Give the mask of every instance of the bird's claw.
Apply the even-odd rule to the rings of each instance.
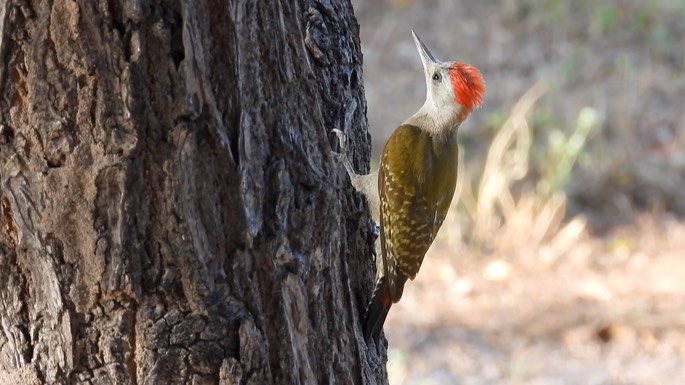
[[[347,142],[347,138],[345,134],[342,130],[333,128],[331,131],[336,134],[341,152],[331,151],[333,154],[335,159],[344,166],[349,175],[355,175],[351,164],[346,154]]]
[[[347,147],[347,138],[345,134],[342,130],[335,128],[331,130],[331,131],[337,135],[338,141],[339,146],[342,152],[344,153]]]
[[[370,228],[370,232],[373,238],[374,242],[377,240],[380,234],[380,227],[378,223],[377,223],[372,219],[370,219],[369,224]]]
[[[371,253],[374,261],[376,261],[377,256],[376,247],[376,242],[378,238],[380,235],[380,227],[373,219],[369,219],[369,231],[368,235],[371,245],[373,245]]]

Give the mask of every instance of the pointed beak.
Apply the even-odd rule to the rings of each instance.
[[[427,70],[429,64],[436,64],[437,60],[434,57],[430,52],[426,46],[419,38],[413,30],[411,30],[417,49],[419,52],[424,69]]]

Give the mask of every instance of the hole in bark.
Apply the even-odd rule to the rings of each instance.
[[[120,5],[116,2],[110,2],[109,6],[111,14],[112,27],[119,35],[122,39],[126,34],[126,25],[124,21],[123,12]]]
[[[356,69],[353,69],[350,74],[350,88],[357,88],[358,84],[358,73]]]
[[[4,125],[0,125],[0,144],[5,144],[11,142],[14,138],[14,130],[10,127]]]
[[[184,60],[185,54],[182,44],[172,44],[171,51],[171,57],[174,62],[176,69],[178,69],[180,65],[180,63]]]
[[[31,341],[31,336],[28,329],[27,325],[17,325],[17,327],[23,335],[23,336],[27,341]],[[33,354],[34,344],[26,344],[28,345],[23,358],[29,362],[32,360]]]
[[[182,33],[183,27],[183,20],[180,14],[175,11],[172,16],[173,20],[170,24],[171,35],[170,46],[170,55],[175,65],[176,69],[178,69],[180,64],[185,58],[185,51],[183,43],[183,37]]]
[[[77,84],[79,89],[82,88],[86,87],[88,84],[88,79],[84,74],[80,75],[76,78]]]
[[[112,24],[114,28],[118,33],[121,38],[125,38],[124,37],[126,34],[126,28],[125,24],[118,20],[114,20],[113,19]]]
[[[16,223],[13,217],[12,209],[8,199],[5,197],[3,197],[0,203],[0,207],[4,216],[4,229],[9,236],[8,239],[9,239],[10,247],[15,250],[16,244],[18,232]],[[9,255],[12,256],[12,254]],[[12,263],[12,261],[9,262]]]
[[[229,125],[227,128],[227,133],[229,137],[229,144],[235,165],[238,166],[240,163],[240,151],[239,147],[240,133],[240,111],[233,111],[229,117]],[[238,105],[237,102],[233,105]]]
[[[48,167],[51,168],[58,168],[63,166],[65,159],[65,158],[64,154],[62,154],[56,157],[50,157],[46,159]]]

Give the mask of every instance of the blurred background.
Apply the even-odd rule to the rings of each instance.
[[[369,123],[376,157],[392,131],[423,104],[425,93],[421,64],[409,31],[413,28],[438,59],[468,62],[482,70],[488,90],[483,105],[460,128],[461,155],[458,196],[435,244],[431,248],[416,280],[408,284],[402,301],[391,310],[385,329],[389,344],[388,370],[392,384],[685,384],[685,125],[685,0],[477,0],[352,0],[361,29]]]

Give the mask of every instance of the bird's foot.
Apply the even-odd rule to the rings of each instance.
[[[347,138],[345,134],[342,130],[336,128],[331,130],[332,132],[336,134],[341,152],[332,151],[333,155],[337,162],[342,164],[345,168],[349,175],[355,175],[351,164],[346,154],[347,144]]]
[[[374,261],[376,261],[377,255],[376,246],[376,241],[378,240],[380,233],[380,227],[373,219],[369,219],[369,230],[367,234],[368,240],[371,246],[371,253]]]
[[[341,152],[345,153],[347,146],[347,138],[345,134],[342,130],[335,128],[331,130],[331,131],[336,134],[338,141],[339,146],[341,150]]]
[[[376,221],[370,218],[369,223],[370,229],[370,233],[372,237],[374,242],[377,240],[380,234],[380,227],[378,223],[376,223]]]

